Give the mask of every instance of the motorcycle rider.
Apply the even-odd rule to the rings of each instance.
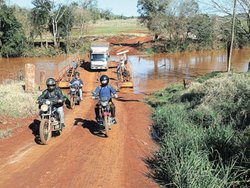
[[[50,100],[50,99],[54,101],[55,100],[58,102],[53,105],[57,108],[57,112],[59,115],[61,127],[63,128],[65,127],[64,120],[64,112],[63,107],[64,97],[62,92],[60,88],[56,87],[56,82],[54,78],[48,78],[46,81],[47,89],[43,91],[41,95],[38,98],[39,105],[40,104],[42,104],[43,99],[47,99]]]
[[[74,85],[76,84],[79,88],[79,89],[78,92],[79,90],[80,99],[83,100],[82,96],[82,92],[83,82],[80,78],[80,74],[81,73],[77,72],[76,71],[75,76],[69,83],[69,86]]]
[[[99,98],[105,97],[109,98],[109,102],[111,103],[110,108],[111,106],[111,115],[113,124],[115,124],[117,123],[115,117],[115,106],[113,102],[112,101],[112,93],[114,96],[114,98],[118,98],[118,96],[115,89],[110,85],[108,84],[109,82],[109,77],[107,75],[103,75],[100,77],[100,81],[101,85],[96,87],[95,91],[93,93],[93,98],[97,98],[95,97],[99,96]],[[97,122],[99,122],[101,118],[99,114],[100,101],[96,104],[95,109],[95,113]]]

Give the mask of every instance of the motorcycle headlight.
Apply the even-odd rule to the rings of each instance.
[[[47,104],[45,105],[50,105],[52,103],[48,100],[47,99],[45,103]]]
[[[108,101],[102,101],[101,104],[103,106],[107,106],[108,105]]]
[[[71,88],[71,91],[74,92],[75,92],[76,89],[75,88]]]
[[[44,104],[41,106],[41,111],[45,112],[48,111],[48,105]]]

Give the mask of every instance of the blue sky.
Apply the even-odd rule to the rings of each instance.
[[[137,9],[137,0],[97,0],[98,2],[98,7],[104,9],[109,9],[115,14],[127,16],[138,16]],[[31,0],[6,0],[4,1],[8,4],[16,4],[22,7],[24,7],[31,8],[32,6],[31,2],[33,1]],[[64,2],[66,3],[71,1],[63,0],[55,0],[55,2]]]

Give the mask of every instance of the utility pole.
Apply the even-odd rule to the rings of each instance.
[[[234,0],[233,15],[232,22],[231,37],[230,47],[229,54],[227,69],[227,72],[230,72],[231,70],[232,53],[233,47],[234,36],[235,32],[234,33],[235,27],[235,14],[236,4],[236,0]]]

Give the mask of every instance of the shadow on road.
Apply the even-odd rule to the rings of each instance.
[[[82,127],[88,129],[90,133],[94,135],[99,137],[106,138],[105,134],[102,131],[103,129],[96,121],[92,120],[88,120],[79,118],[75,118],[74,126],[76,126],[80,124]]]
[[[120,97],[116,99],[117,101],[124,102],[143,102],[141,100],[135,99],[126,99],[122,97]]]
[[[34,119],[32,123],[29,125],[29,129],[33,130],[32,131],[32,134],[35,136],[34,141],[38,144],[40,144],[39,128],[40,124],[40,120]]]

